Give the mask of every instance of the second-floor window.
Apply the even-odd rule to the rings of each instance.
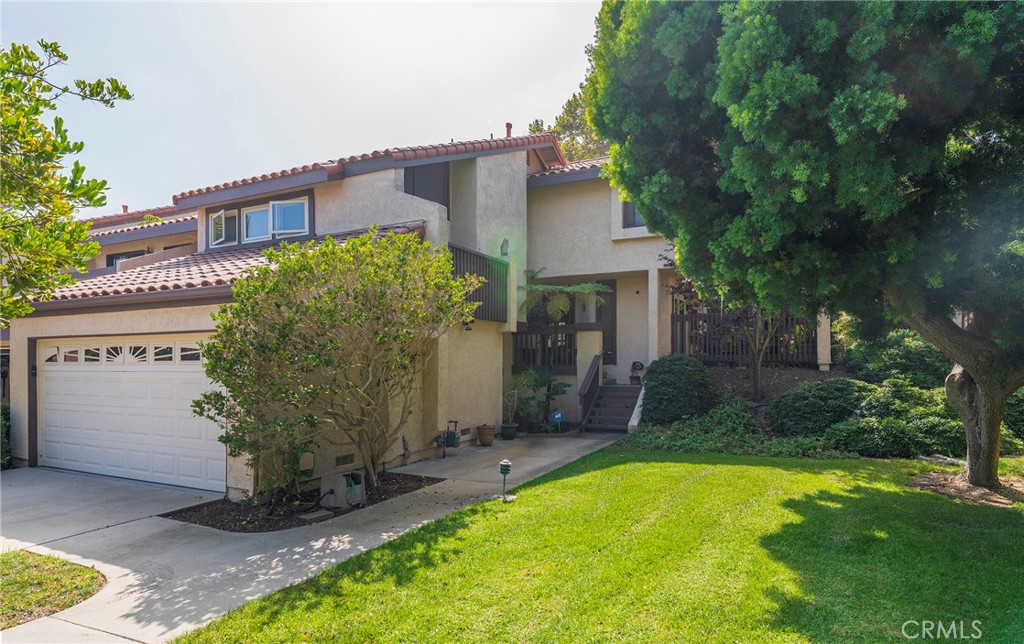
[[[623,223],[623,228],[632,228],[645,226],[645,222],[640,214],[637,210],[634,203],[628,201],[622,203]]]
[[[304,235],[309,234],[309,197],[303,196],[297,198],[276,200],[237,207],[224,208],[209,214],[210,247],[222,247]]]

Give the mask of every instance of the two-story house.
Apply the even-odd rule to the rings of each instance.
[[[569,420],[583,420],[603,381],[627,382],[632,360],[649,361],[671,351],[672,299],[664,288],[674,277],[659,259],[668,244],[645,229],[640,218],[598,174],[603,159],[569,164],[551,134],[503,138],[384,150],[233,181],[176,194],[158,222],[121,221],[93,229],[95,238],[105,237],[104,252],[88,275],[13,323],[10,332],[14,456],[19,462],[219,491],[237,498],[252,490],[252,475],[243,461],[227,457],[217,425],[192,416],[190,402],[211,385],[203,373],[198,346],[214,330],[210,313],[231,300],[231,282],[264,260],[260,251],[280,241],[352,236],[372,227],[416,235],[453,251],[457,271],[480,273],[489,281],[473,297],[482,302],[474,323],[444,335],[419,384],[419,404],[404,436],[388,455],[393,463],[415,460],[436,454],[435,440],[450,419],[458,419],[468,441],[474,426],[500,423],[504,387],[515,365],[552,368],[571,384],[570,392],[558,402]],[[542,278],[556,282],[602,281],[611,288],[600,307],[590,298],[578,298],[570,325],[551,330],[523,330],[519,303],[526,269],[542,270]],[[312,454],[314,477],[335,469],[359,467],[355,450],[341,446]]]

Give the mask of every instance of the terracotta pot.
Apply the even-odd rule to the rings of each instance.
[[[490,425],[480,425],[477,430],[477,438],[480,445],[484,446],[488,446],[492,445],[495,439],[496,430],[494,426]]]
[[[518,424],[514,423],[503,423],[501,426],[501,435],[503,440],[511,440],[515,439],[518,431]]]

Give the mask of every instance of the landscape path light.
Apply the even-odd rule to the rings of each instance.
[[[507,459],[503,459],[499,465],[499,471],[503,477],[502,496],[503,501],[507,502],[512,500],[506,496],[506,491],[507,477],[511,470],[511,462]]]

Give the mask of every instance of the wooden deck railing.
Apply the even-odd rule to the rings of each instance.
[[[673,352],[692,356],[708,365],[747,365],[750,361],[745,333],[735,327],[731,312],[710,311],[697,313],[673,313],[671,323]],[[763,360],[763,366],[803,366],[812,367],[817,365],[816,323],[790,314],[784,314],[770,341]]]
[[[505,323],[508,319],[508,283],[509,265],[506,261],[448,243],[448,248],[452,254],[454,274],[458,275],[475,274],[487,280],[481,286],[468,296],[467,300],[481,303],[474,313],[475,319],[500,322]]]
[[[580,421],[587,419],[596,399],[600,386],[599,372],[601,363],[601,355],[594,355],[584,377],[578,388],[578,395],[580,403],[581,416]]]
[[[518,367],[543,369],[562,374],[576,374],[576,333],[574,327],[549,327],[544,329],[519,332],[512,334],[513,348],[513,364]]]

